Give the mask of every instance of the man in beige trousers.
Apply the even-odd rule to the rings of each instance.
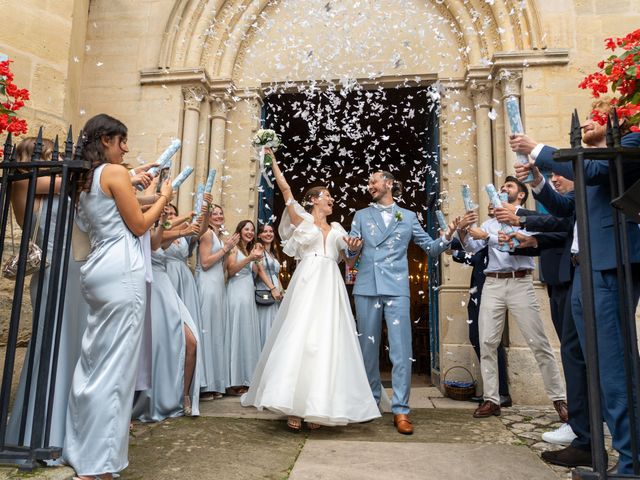
[[[484,388],[484,401],[474,412],[474,417],[483,418],[500,414],[497,362],[497,349],[502,337],[507,309],[511,313],[534,355],[542,376],[546,391],[560,417],[566,421],[567,411],[565,389],[555,357],[543,327],[538,300],[534,290],[532,275],[535,265],[532,257],[513,255],[499,250],[498,238],[500,230],[500,223],[494,218],[488,220],[479,227],[467,227],[477,220],[477,213],[467,213],[460,225],[459,235],[466,251],[474,253],[489,245],[489,260],[485,272],[486,278],[479,315],[479,327],[481,358],[481,371]],[[508,194],[508,203],[516,207],[516,212],[526,200],[528,196],[527,187],[514,177],[507,177],[501,191]],[[530,237],[530,243],[535,246],[535,237]]]

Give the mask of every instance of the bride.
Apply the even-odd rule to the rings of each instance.
[[[344,240],[348,233],[337,222],[327,223],[327,217],[332,213],[333,199],[325,187],[313,187],[306,192],[303,204],[305,208],[295,201],[272,151],[267,149],[273,160],[273,169],[276,181],[286,203],[286,208],[279,227],[279,234],[286,243],[283,252],[299,261],[260,358],[248,391],[241,399],[242,406],[254,406],[260,410],[265,408],[288,416],[287,424],[292,430],[300,431],[304,419],[309,429],[367,421],[381,416],[368,382],[347,291],[338,266],[347,245]]]

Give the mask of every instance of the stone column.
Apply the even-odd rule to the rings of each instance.
[[[503,127],[504,149],[505,155],[504,175],[512,175],[515,171],[513,166],[516,160],[516,155],[509,146],[509,141],[510,129],[506,117],[506,111],[505,102],[507,97],[512,96],[520,99],[521,93],[521,88],[522,72],[503,69],[499,71],[497,78],[497,83],[501,91],[502,109]]]
[[[248,205],[250,218],[257,218],[258,212],[257,203],[259,199],[256,186],[260,183],[260,177],[261,173],[259,169],[258,154],[255,148],[251,146],[252,153],[250,156],[249,177],[250,175],[250,192]],[[244,97],[248,105],[248,112],[252,120],[251,139],[261,126],[261,120],[263,101],[258,93],[254,92]]]
[[[200,109],[197,145],[197,151],[195,173],[194,171],[196,185],[205,182],[208,172],[208,155],[210,128],[210,103],[205,99],[202,103]]]
[[[478,211],[481,223],[486,220],[489,201],[488,197],[485,193],[485,186],[493,181],[493,162],[491,128],[491,122],[488,115],[492,106],[491,103],[492,98],[490,85],[477,83],[470,85],[470,90],[474,106],[475,113],[476,133],[477,177],[477,202],[479,206]]]
[[[224,173],[226,130],[226,124],[229,107],[229,102],[226,94],[212,94],[210,97],[210,105],[211,127],[208,168],[216,169],[216,176],[212,192],[215,202],[222,205],[222,178]]]
[[[198,131],[200,115],[200,109],[202,101],[206,92],[204,88],[200,86],[183,87],[183,93],[185,106],[182,139],[182,150],[180,166],[180,171],[189,166],[195,169],[196,165],[198,142]],[[193,207],[193,196],[195,181],[195,175],[193,174],[181,185],[178,197],[178,207],[181,214],[191,211]]]

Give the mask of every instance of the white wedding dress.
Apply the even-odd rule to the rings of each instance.
[[[286,242],[283,252],[299,261],[262,352],[248,391],[241,399],[242,406],[254,406],[260,410],[265,408],[282,414],[301,417],[306,421],[331,426],[366,421],[381,416],[368,382],[347,291],[338,266],[339,254],[346,246],[343,238],[348,233],[335,221],[323,245],[323,232],[314,224],[313,217],[296,203],[294,207],[303,220],[297,228],[291,225],[290,218],[285,212],[279,228],[280,237]]]

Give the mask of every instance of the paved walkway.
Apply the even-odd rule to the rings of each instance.
[[[480,420],[470,417],[475,404],[455,401],[443,397],[437,389],[425,386],[412,389],[411,404],[415,433],[411,437],[396,434],[390,413],[369,423],[294,433],[287,429],[284,418],[274,414],[241,407],[236,396],[201,404],[201,417],[172,419],[156,424],[137,424],[132,434],[130,446],[130,467],[122,473],[122,480],[154,479],[158,480],[197,479],[291,479],[296,480],[319,479],[466,479],[517,480],[525,479],[554,480],[570,478],[569,470],[549,466],[540,459],[540,451],[555,447],[540,441],[540,434],[559,425],[556,415],[552,408],[518,406],[503,410],[503,416]],[[41,470],[36,478],[65,480],[71,478],[70,468]],[[18,478],[11,469],[0,469],[0,478]]]

